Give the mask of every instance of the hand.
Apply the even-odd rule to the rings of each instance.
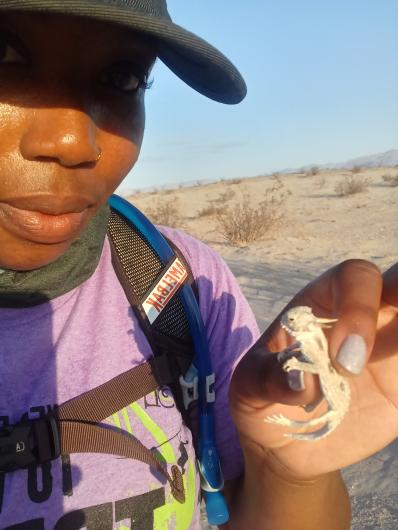
[[[351,392],[351,402],[349,411],[339,426],[332,433],[321,440],[311,441],[298,441],[283,436],[283,432],[294,432],[296,430],[264,423],[264,418],[277,413],[293,419],[304,420],[321,415],[327,408],[324,400],[313,412],[307,413],[300,405],[312,403],[321,397],[317,376],[305,375],[305,391],[294,391],[289,388],[286,374],[272,352],[284,350],[293,341],[279,325],[279,316],[242,360],[235,371],[230,392],[231,411],[238,429],[244,451],[252,451],[262,454],[270,468],[290,479],[309,479],[349,465],[369,456],[384,447],[398,436],[398,387],[397,383],[398,367],[398,264],[385,273],[384,280],[377,269],[370,263],[358,260],[349,260],[328,271],[306,287],[286,306],[305,305],[312,307],[315,315],[321,317],[339,318],[328,334],[329,351],[333,364],[338,371],[349,377]],[[346,365],[350,368],[359,371],[361,365],[366,364],[359,375],[353,375],[342,367],[337,360],[339,351],[346,338],[353,334],[364,338],[366,346],[363,362],[358,357],[351,360],[344,354]]]

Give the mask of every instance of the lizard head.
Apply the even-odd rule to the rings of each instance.
[[[307,306],[297,306],[290,309],[284,313],[281,319],[281,325],[288,333],[293,335],[298,332],[303,332],[307,331],[310,332],[317,328],[329,328],[331,324],[337,321],[337,319],[319,318],[314,315],[311,308]]]

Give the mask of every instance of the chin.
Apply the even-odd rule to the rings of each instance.
[[[7,256],[2,256],[0,252],[0,269],[10,270],[22,272],[26,272],[42,268],[54,262],[62,256],[67,251],[71,244],[71,242],[66,242],[64,243],[49,245],[43,245],[33,244],[28,247],[30,248],[24,248],[22,253],[21,249],[16,249],[15,253],[7,252]]]

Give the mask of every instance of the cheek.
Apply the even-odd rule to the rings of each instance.
[[[23,109],[11,105],[7,103],[3,103],[0,99],[0,158],[1,158],[15,151],[18,144],[18,140],[22,133],[23,113]]]
[[[106,126],[102,125],[102,133],[99,134],[98,143],[103,152],[103,156],[101,160],[104,177],[104,183],[107,188],[105,192],[109,194],[113,192],[131,170],[134,166],[139,156],[142,143],[145,126],[145,116],[144,99],[142,95],[138,101],[129,107],[125,105],[119,108],[113,109],[112,113],[108,112]]]
[[[113,135],[127,140],[140,148],[142,140],[145,124],[145,116],[144,93],[141,89],[134,97],[128,98],[123,94],[119,99],[113,98],[109,101],[104,101],[98,105],[96,109],[92,109],[92,117],[97,122],[97,126]]]

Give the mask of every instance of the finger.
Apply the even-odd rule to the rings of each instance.
[[[398,314],[398,262],[383,274],[383,289],[382,294],[381,309],[379,313],[378,324],[377,328],[378,330],[374,348],[375,354],[375,358],[381,359],[391,355],[397,351],[397,332],[398,322],[397,318]]]
[[[329,352],[332,360],[338,370],[346,375],[356,375],[360,373],[370,357],[375,340],[377,321],[380,305],[382,289],[382,276],[377,267],[371,263],[363,260],[350,260],[340,264],[331,271],[330,284],[335,316],[339,319],[330,332],[328,337],[329,343]]]
[[[388,305],[398,309],[398,263],[395,264],[383,274],[383,283],[382,302],[382,306]]]
[[[313,402],[321,395],[318,380],[312,376],[304,377],[304,390],[293,390],[289,384],[287,374],[282,368],[283,363],[279,362],[276,354],[266,351],[262,344],[257,343],[242,359],[235,370],[231,385],[231,400],[238,402],[240,409],[246,405],[249,409],[260,408],[275,402],[292,405],[305,405]]]

